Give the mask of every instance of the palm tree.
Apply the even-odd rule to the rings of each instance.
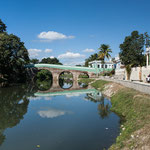
[[[109,45],[105,44],[101,44],[100,48],[97,48],[100,50],[98,56],[98,58],[102,61],[103,67],[103,72],[104,70],[105,58],[109,59],[111,57],[110,53],[112,53],[112,50],[111,50]]]

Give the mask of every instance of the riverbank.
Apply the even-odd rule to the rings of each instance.
[[[150,96],[143,93],[130,88],[124,87],[124,86],[114,82],[101,80],[95,80],[97,81],[92,81],[91,85],[95,88],[101,91],[105,95],[111,98],[112,107],[111,110],[119,115],[123,118],[124,118],[124,121],[121,121],[120,127],[121,126],[120,134],[117,138],[115,143],[108,149],[113,150],[121,150],[119,149],[127,150],[131,149],[138,150],[146,150],[150,149],[150,136],[149,132],[150,124]],[[85,82],[88,82],[88,78],[87,81]]]

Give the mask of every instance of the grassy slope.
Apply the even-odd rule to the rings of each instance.
[[[127,140],[130,139],[132,134],[139,129],[140,129],[145,126],[143,125],[150,124],[150,96],[144,94],[132,89],[128,88],[124,88],[122,89],[121,89],[111,98],[112,106],[111,110],[124,117],[126,121],[122,122],[121,125],[121,132],[120,136],[117,137],[116,142],[116,143],[111,146],[110,149],[113,150],[120,149],[124,147],[125,146],[129,148],[132,147],[137,144],[132,141],[133,142]],[[92,85],[94,87],[103,90],[105,84],[109,83],[111,82],[100,80],[93,82]]]

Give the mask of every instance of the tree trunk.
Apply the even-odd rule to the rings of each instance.
[[[126,68],[127,76],[127,80],[130,80],[131,71],[132,71],[131,65],[127,65]]]
[[[139,77],[140,82],[142,79],[142,67],[140,65]]]

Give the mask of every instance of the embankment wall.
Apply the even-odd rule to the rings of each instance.
[[[150,94],[150,84],[146,83],[139,82],[135,82],[123,80],[111,79],[107,77],[100,77],[99,79],[110,81],[112,81],[120,84],[126,87],[132,88],[141,92],[145,93],[146,94]]]

